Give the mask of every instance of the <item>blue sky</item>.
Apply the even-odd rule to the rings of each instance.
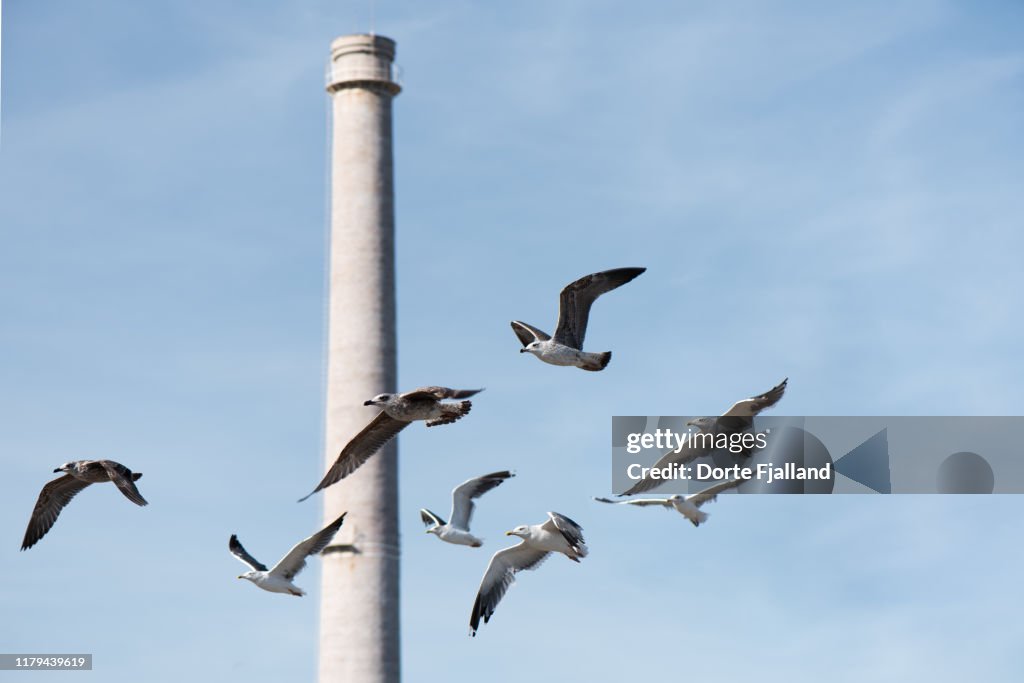
[[[726,497],[709,507],[710,522],[696,530],[676,515],[595,505],[610,487],[609,416],[712,413],[790,377],[779,415],[1019,415],[1021,387],[1024,178],[1024,8],[1017,2],[918,2],[899,3],[691,2],[378,2],[372,13],[375,30],[396,40],[405,89],[395,102],[400,385],[486,386],[468,419],[440,431],[411,428],[400,439],[403,552],[403,667],[407,681],[522,680],[517,668],[546,639],[560,648],[536,653],[546,681],[676,676],[759,681],[1017,681],[1022,670],[1019,497]],[[321,524],[317,503],[294,504],[322,476],[326,102],[323,74],[331,38],[371,29],[371,3],[8,2],[3,4],[0,160],[0,412],[0,520],[0,651],[95,653],[95,671],[75,681],[311,680],[315,674],[318,563],[298,577],[307,599],[267,594],[234,579],[241,567],[225,548],[234,531],[257,557],[273,559]],[[602,374],[551,367],[518,353],[510,318],[552,327],[558,288],[586,272],[642,264],[649,272],[596,304],[586,344],[616,355]],[[579,566],[557,558],[522,576],[476,639],[466,637],[470,606],[487,559],[515,524],[540,522],[550,509],[581,522],[593,554]],[[141,510],[100,486],[77,497],[47,537],[27,553],[17,549],[38,490],[60,462],[109,457],[145,474],[139,486],[152,505]],[[422,533],[417,508],[446,509],[450,487],[471,476],[506,467],[519,475],[484,499],[473,524],[488,543],[478,550],[444,545]]]

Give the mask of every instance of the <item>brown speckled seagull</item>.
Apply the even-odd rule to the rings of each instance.
[[[94,483],[113,482],[129,500],[142,507],[149,504],[141,495],[133,482],[141,478],[142,473],[134,473],[123,465],[111,460],[82,460],[65,463],[52,471],[57,472],[64,472],[64,475],[47,483],[40,493],[32,513],[23,541],[21,550],[26,550],[36,544],[53,526],[62,509],[83,489]]]
[[[735,402],[725,413],[717,417],[701,417],[688,421],[686,425],[696,427],[701,433],[728,434],[743,432],[752,426],[754,417],[779,402],[784,395],[789,379],[785,378],[782,382],[763,394]],[[682,465],[708,454],[711,450],[694,440],[688,439],[685,443],[675,450],[667,452],[653,465],[653,469],[661,469],[674,463]],[[633,495],[651,490],[665,483],[665,480],[644,477],[621,495]],[[742,453],[749,456],[751,451],[747,450]]]
[[[298,502],[304,501],[315,493],[347,477],[413,421],[426,421],[427,428],[454,422],[470,412],[471,402],[444,403],[444,399],[457,399],[466,398],[479,393],[482,389],[459,390],[436,386],[429,386],[398,394],[381,394],[365,402],[366,406],[380,406],[383,410],[343,448],[335,462],[314,490]]]

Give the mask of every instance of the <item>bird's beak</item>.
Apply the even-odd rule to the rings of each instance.
[[[55,473],[57,473],[63,471],[59,468],[57,468],[52,471]]]
[[[365,406],[369,406],[374,405],[374,402],[371,400],[366,400],[363,405]]]
[[[506,536],[510,536],[514,535],[512,531],[506,531],[505,534]]]
[[[431,529],[426,529],[425,532],[426,534],[430,534],[431,533]]]
[[[695,426],[696,424],[696,420],[690,420],[685,423],[685,426]]]
[[[527,352],[527,349],[525,348],[521,348],[519,352],[522,353]]]
[[[240,575],[235,578],[239,579],[243,579],[245,577],[241,575]]]

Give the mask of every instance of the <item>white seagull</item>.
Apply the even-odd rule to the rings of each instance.
[[[64,475],[47,483],[40,492],[25,533],[21,550],[23,551],[32,547],[51,529],[63,508],[83,489],[94,483],[113,482],[130,501],[140,506],[148,505],[133,482],[142,477],[142,473],[134,473],[123,465],[111,460],[82,460],[65,463],[52,472],[64,472]]]
[[[483,541],[469,533],[469,523],[475,507],[473,500],[495,488],[515,474],[508,471],[499,471],[468,480],[452,490],[452,506],[450,516],[450,522],[446,523],[442,518],[425,508],[420,510],[421,518],[427,527],[426,533],[435,535],[441,540],[449,543],[474,547],[481,547]]]
[[[519,544],[496,552],[492,557],[483,576],[473,607],[470,622],[470,635],[475,636],[481,618],[487,623],[501,599],[513,581],[517,571],[535,569],[553,552],[561,553],[577,563],[588,554],[580,526],[569,518],[554,512],[547,512],[549,519],[542,524],[517,526],[505,534],[522,538]]]
[[[399,394],[381,394],[365,402],[366,406],[380,406],[383,410],[342,449],[337,459],[314,490],[298,501],[304,501],[315,493],[347,477],[413,421],[426,421],[427,427],[453,423],[471,411],[471,401],[444,404],[443,399],[465,398],[478,393],[484,389],[461,390],[435,386],[430,386]]]
[[[263,590],[278,593],[290,594],[297,597],[305,595],[304,591],[292,583],[293,578],[305,567],[307,557],[321,552],[327,547],[341,526],[347,513],[343,513],[340,517],[322,530],[298,543],[270,570],[247,552],[234,534],[229,538],[229,551],[252,569],[240,575],[237,579],[247,579]]]
[[[753,418],[764,410],[773,406],[782,398],[788,382],[788,377],[764,394],[738,401],[719,417],[701,417],[688,421],[686,425],[696,427],[701,433],[728,434],[743,432],[752,426]],[[653,465],[653,469],[661,469],[672,464],[684,465],[712,451],[698,441],[691,441],[688,437],[686,441],[679,449],[667,452]],[[655,489],[667,480],[643,477],[621,495],[633,495]],[[741,454],[750,455],[749,450]]]
[[[523,345],[520,353],[531,353],[546,363],[562,366],[573,366],[590,371],[604,370],[611,358],[611,352],[596,353],[582,351],[591,306],[599,296],[628,282],[645,272],[646,268],[626,267],[590,274],[571,283],[561,290],[558,320],[553,337],[539,329],[521,321],[511,321],[512,328]]]
[[[709,515],[699,509],[706,503],[714,501],[719,493],[728,489],[736,487],[743,483],[746,479],[736,479],[720,482],[708,487],[697,493],[688,495],[674,495],[667,498],[650,498],[623,500],[617,501],[595,496],[595,500],[600,502],[619,505],[630,505],[642,507],[649,506],[660,506],[670,510],[674,509],[689,520],[696,527],[707,520]]]

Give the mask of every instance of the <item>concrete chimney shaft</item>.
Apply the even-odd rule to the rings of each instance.
[[[391,103],[401,88],[393,77],[394,40],[374,35],[347,35],[333,40],[326,86],[332,100],[330,278],[324,472],[334,462],[342,447],[372,419],[379,409],[363,406],[364,401],[378,394],[397,390],[394,255],[394,206]],[[346,522],[323,558],[320,620],[319,683],[396,683],[400,680],[399,559],[397,445],[393,441],[353,474],[323,491],[324,525],[347,510]]]

